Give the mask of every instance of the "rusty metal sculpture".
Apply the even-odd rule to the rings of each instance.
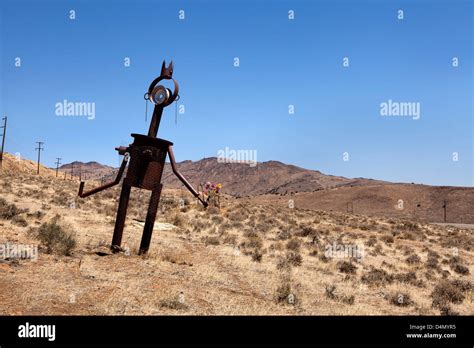
[[[140,247],[139,254],[146,253],[149,249],[162,188],[161,179],[167,154],[168,154],[173,172],[195,197],[207,208],[208,204],[200,197],[198,193],[178,171],[175,160],[172,147],[173,143],[156,137],[164,108],[174,102],[178,96],[179,88],[178,83],[172,78],[173,70],[173,61],[167,68],[164,60],[160,76],[151,83],[144,98],[155,104],[152,118],[149,129],[148,135],[136,134],[131,134],[135,141],[127,147],[117,147],[116,150],[124,157],[115,180],[92,190],[84,193],[84,182],[80,182],[79,196],[84,198],[119,184],[128,163],[127,175],[123,181],[111,247],[114,252],[120,250],[121,243],[129,200],[131,189],[133,187],[152,191]],[[174,92],[158,83],[164,80],[171,80],[174,84]]]

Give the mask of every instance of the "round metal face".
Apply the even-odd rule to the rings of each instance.
[[[158,85],[160,86],[155,87],[152,92],[150,98],[150,99],[153,103],[157,105],[161,105],[163,104],[169,99],[170,95],[168,89],[167,90],[164,86]]]

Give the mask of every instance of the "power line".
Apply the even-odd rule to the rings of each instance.
[[[61,163],[61,159],[63,158],[55,158],[57,159],[56,164],[56,177],[58,177],[58,172],[59,166]]]
[[[0,168],[2,167],[3,159],[4,148],[5,140],[7,125],[7,118],[6,116],[1,120],[4,120],[4,125],[0,127],[1,128],[3,128],[2,139],[2,145],[0,153]]]
[[[38,155],[37,170],[37,174],[39,174],[40,170],[40,157],[41,151],[44,151],[44,147],[43,149],[42,146],[44,143],[44,142],[39,141],[35,143],[39,144],[38,145],[38,147],[34,149],[38,151]]]

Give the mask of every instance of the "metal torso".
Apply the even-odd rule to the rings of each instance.
[[[129,146],[128,151],[130,158],[127,174],[124,180],[124,183],[133,187],[154,191],[159,188],[169,146],[174,144],[166,140],[151,137],[139,134],[132,134],[132,137],[136,140]]]

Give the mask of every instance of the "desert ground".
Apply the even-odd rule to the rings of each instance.
[[[109,248],[112,236],[120,186],[84,199],[76,197],[80,181],[60,175],[57,179],[53,170],[42,167],[40,175],[35,174],[35,164],[26,160],[18,160],[7,154],[0,172],[0,245],[38,246],[37,260],[26,257],[0,257],[0,315],[331,315],[474,315],[473,265],[474,259],[474,232],[469,225],[457,226],[431,223],[395,217],[379,217],[302,208],[285,200],[266,205],[264,200],[223,195],[220,209],[213,207],[204,210],[184,189],[164,189],[149,254],[137,256],[149,195],[146,191],[133,190],[120,253],[112,253]],[[97,186],[98,182],[88,181],[85,189]]]

